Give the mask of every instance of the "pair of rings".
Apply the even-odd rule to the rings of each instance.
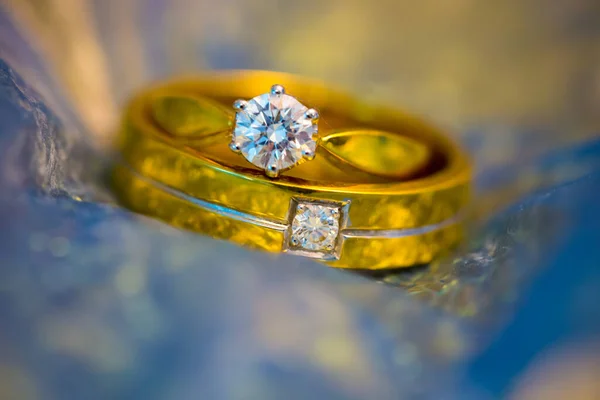
[[[149,89],[136,96],[127,108],[118,140],[119,158],[113,175],[115,191],[123,204],[133,210],[213,237],[272,252],[283,252],[314,258],[333,267],[371,270],[407,267],[430,262],[436,255],[458,243],[463,231],[461,218],[470,196],[471,167],[466,155],[450,139],[419,119],[396,110],[366,103],[357,98],[319,83],[286,74],[258,71],[234,71],[167,83]]]

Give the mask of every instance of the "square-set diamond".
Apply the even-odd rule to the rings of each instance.
[[[301,249],[313,252],[330,253],[334,252],[340,227],[341,215],[341,207],[331,204],[322,204],[315,202],[298,202],[292,222],[290,239],[289,240],[289,247],[293,249]]]

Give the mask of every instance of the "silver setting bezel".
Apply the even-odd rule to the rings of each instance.
[[[348,226],[348,212],[350,205],[350,201],[333,201],[310,198],[296,197],[291,200],[287,218],[287,228],[284,233],[284,242],[282,247],[282,251],[288,254],[298,255],[314,259],[326,261],[338,260],[340,258],[343,244],[343,230]],[[291,243],[292,235],[293,221],[298,211],[299,205],[315,205],[337,209],[339,214],[339,225],[334,247],[331,251],[315,251],[306,249],[300,246],[295,246]]]

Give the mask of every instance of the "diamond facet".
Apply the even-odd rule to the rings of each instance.
[[[339,232],[340,218],[340,211],[338,207],[322,205],[313,203],[300,203],[297,207],[295,216],[292,222],[292,234],[289,242],[295,247],[299,247],[311,251],[316,251],[331,252],[335,247],[337,237]]]
[[[317,120],[305,114],[308,108],[300,103],[297,99],[284,93],[276,93],[272,92],[250,99],[243,107],[238,109],[232,143],[248,161],[274,176],[280,171],[288,169],[299,163],[304,159],[306,154],[314,155],[317,142],[313,137],[317,132]]]

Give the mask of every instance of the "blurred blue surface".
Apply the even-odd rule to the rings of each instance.
[[[597,364],[600,359],[600,207],[600,140],[587,141],[542,155],[478,170],[476,207],[495,210],[493,215],[474,228],[466,247],[428,268],[381,277],[367,277],[329,269],[305,259],[252,252],[173,228],[127,212],[112,203],[101,176],[109,158],[89,143],[89,133],[60,94],[60,87],[2,12],[0,26],[5,50],[1,56],[14,62],[0,62],[0,322],[0,400],[9,399],[327,399],[448,399],[527,398],[524,387],[571,386],[570,374],[581,375],[582,353]],[[465,133],[463,140],[482,166],[489,152],[491,136],[485,127]],[[218,43],[208,49],[212,65],[227,66],[255,63],[236,47],[224,53]],[[544,135],[534,129],[516,127],[513,136],[518,145],[530,145]],[[486,206],[508,196],[512,205],[500,208]],[[593,386],[596,379],[577,381],[577,387]],[[534,375],[546,366],[560,373]],[[57,96],[42,98],[33,87]],[[152,68],[169,70],[158,62]]]
[[[514,319],[491,328],[472,323],[473,319],[436,312],[396,288],[295,258],[278,259],[168,228],[109,205],[81,201],[60,189],[73,184],[64,170],[66,161],[96,163],[87,151],[64,154],[66,139],[62,138],[60,122],[6,64],[0,65],[1,158],[1,255],[2,371],[19,376],[28,388],[12,387],[18,398],[70,399],[143,398],[282,398],[368,398],[398,398],[417,393],[424,398],[467,398],[472,389],[495,396],[505,392],[534,356],[555,343],[599,334],[600,257],[598,240],[600,178],[593,173],[568,184],[560,184],[528,196],[496,217],[484,229],[514,257],[509,266],[515,275],[535,271],[535,280],[523,286],[513,275],[498,288],[515,292]],[[570,164],[600,156],[597,141],[549,158]],[[456,271],[460,278],[478,266],[490,271],[499,260],[497,251],[486,263]],[[493,286],[501,274],[492,274],[484,283]],[[478,249],[461,256],[463,260],[482,250]]]
[[[534,266],[538,270],[531,283],[524,285],[513,308],[514,314],[507,325],[499,331],[487,349],[470,363],[468,370],[472,380],[487,389],[496,396],[505,395],[515,379],[520,376],[534,359],[545,351],[564,344],[593,343],[598,340],[600,333],[600,253],[598,229],[600,225],[600,211],[597,206],[600,189],[600,174],[595,173],[573,182],[549,188],[526,199],[505,212],[506,216],[517,215],[524,209],[536,210],[544,214],[541,227],[546,232],[528,241],[531,246],[543,246],[537,250],[548,255]],[[553,237],[546,241],[538,242],[538,238],[549,232]],[[525,269],[531,267],[522,259],[515,267]],[[590,143],[589,149],[598,152],[598,143]],[[576,158],[582,149],[570,153]],[[596,346],[590,346],[590,352],[596,350]]]
[[[413,393],[432,395],[452,387],[452,367],[458,360],[462,328],[451,319],[410,300],[396,288],[378,285],[368,279],[329,269],[305,259],[255,253],[186,232],[181,232],[109,205],[82,201],[64,189],[75,184],[65,170],[67,162],[87,168],[102,162],[83,146],[83,151],[63,137],[59,121],[4,62],[0,68],[1,94],[2,169],[0,205],[2,268],[0,272],[2,370],[7,379],[2,398],[86,399],[175,398],[296,398],[396,398]],[[406,323],[411,329],[386,325],[381,318]]]

